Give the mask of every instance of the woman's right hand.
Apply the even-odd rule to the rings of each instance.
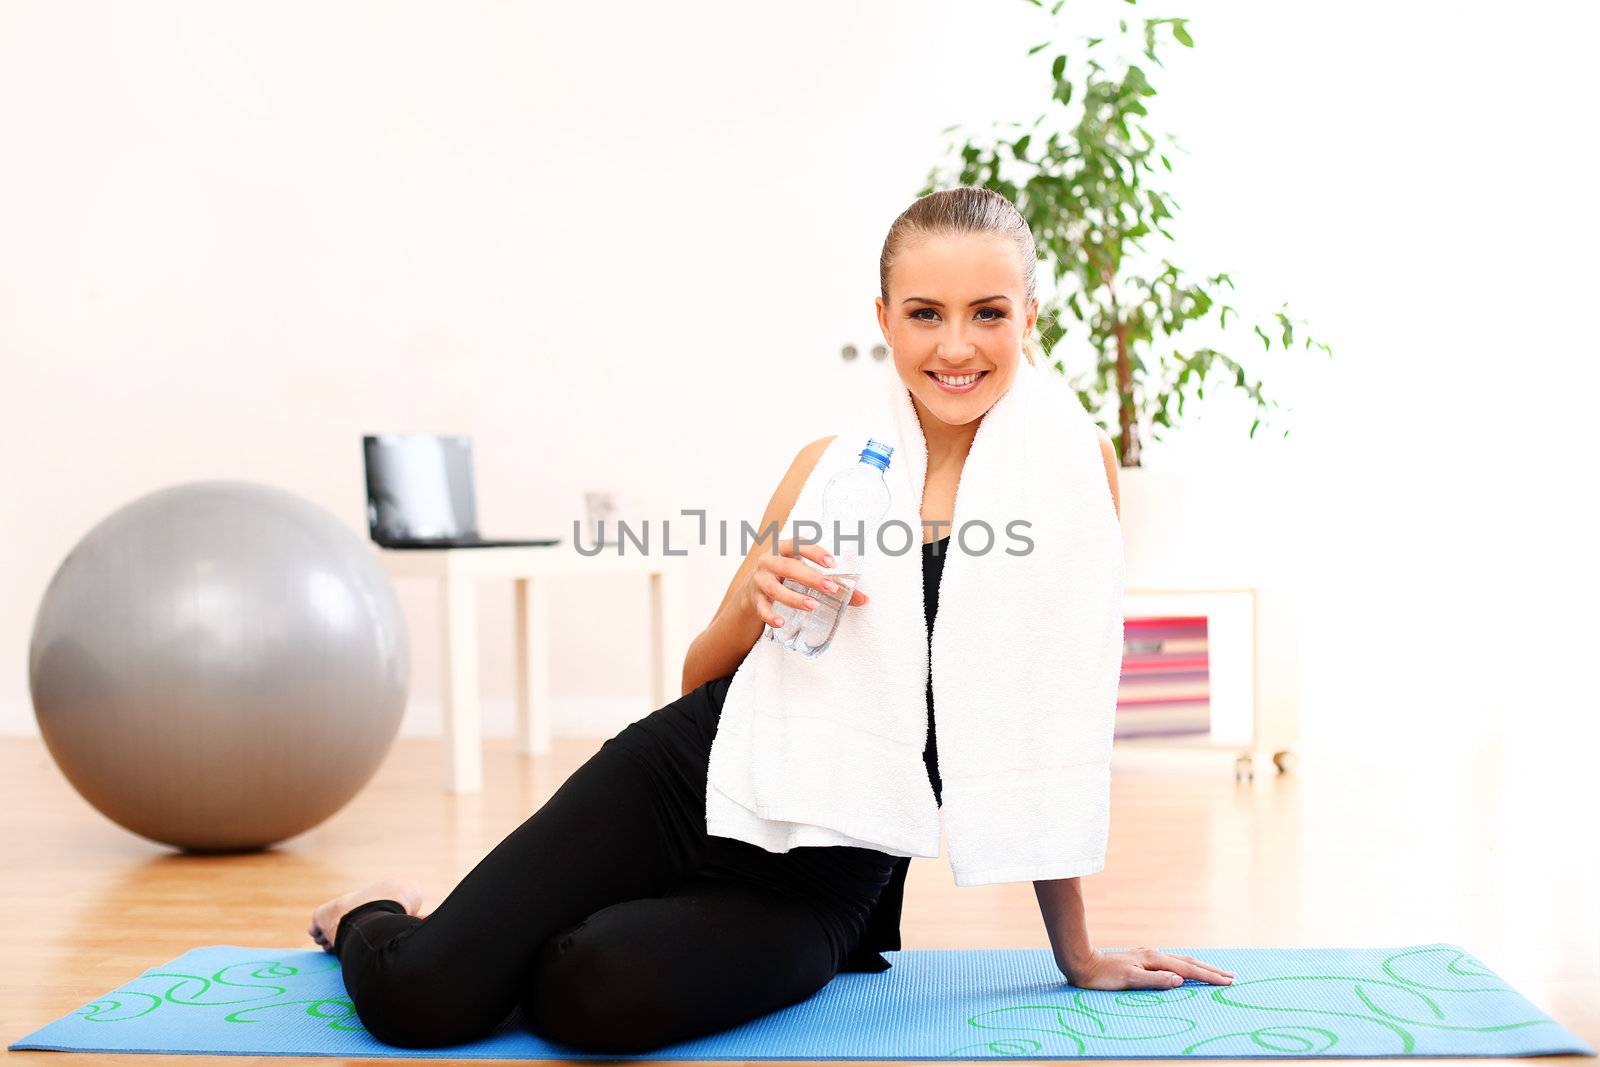
[[[809,588],[820,588],[827,592],[835,592],[838,585],[797,557],[801,556],[814,561],[821,567],[833,566],[833,559],[820,544],[806,543],[797,545],[793,538],[777,542],[777,550],[757,553],[756,563],[744,590],[745,601],[763,623],[780,629],[785,623],[774,609],[774,604],[780,602],[802,610],[815,610],[815,602],[806,595],[783,584],[784,578],[790,578]],[[869,598],[857,588],[852,592],[849,607],[867,604]]]

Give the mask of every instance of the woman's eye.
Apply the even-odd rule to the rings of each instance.
[[[979,316],[984,312],[994,312],[993,317],[984,319],[980,319],[980,321],[995,321],[1005,317],[1005,313],[996,308],[987,307],[979,309]],[[912,318],[918,318],[925,313],[934,313],[934,309],[928,308],[915,310],[911,315]],[[931,321],[925,319],[921,321]]]

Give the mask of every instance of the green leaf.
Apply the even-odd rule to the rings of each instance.
[[[1053,16],[1058,14],[1067,0],[1057,0],[1050,10],[1050,14]]]
[[[1060,81],[1066,65],[1067,57],[1064,53],[1056,57],[1052,66],[1052,79]]]
[[[1270,341],[1267,335],[1259,325],[1255,325],[1253,329],[1263,342],[1264,348],[1270,352]]]
[[[1167,156],[1163,154],[1159,154],[1160,161],[1168,172],[1171,172],[1173,168],[1171,163]]]
[[[1025,158],[1025,153],[1030,142],[1031,138],[1031,133],[1020,138],[1014,143],[1013,148],[1014,158],[1021,160]]]
[[[1027,55],[1031,56],[1049,46],[1053,42],[1047,41],[1034,46],[1028,50]]]
[[[1187,47],[1193,47],[1194,42],[1187,30],[1185,26],[1186,20],[1180,19],[1173,19],[1173,35],[1178,41]]]

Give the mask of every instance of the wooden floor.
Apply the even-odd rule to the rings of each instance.
[[[1258,770],[1257,781],[1236,784],[1227,752],[1154,750],[1119,744],[1114,761],[1113,815],[1107,869],[1084,882],[1092,938],[1101,949],[1153,946],[1206,957],[1206,947],[1461,945],[1535,1004],[1600,1048],[1600,840],[1595,831],[1594,775],[1578,762],[1488,748],[1455,759],[1428,753],[1407,763],[1354,763],[1305,755],[1287,776]],[[207,943],[315,948],[304,933],[312,907],[330,896],[388,873],[410,872],[423,880],[428,910],[497,842],[538,806],[599,743],[558,739],[555,753],[531,761],[515,756],[509,739],[488,741],[483,795],[452,797],[443,792],[439,741],[401,739],[369,788],[325,824],[260,855],[213,859],[184,857],[134,836],[97,814],[67,785],[40,741],[0,738],[3,923],[0,940],[5,962],[0,1029],[5,1044],[93,1000],[149,967]],[[943,857],[912,863],[903,925],[904,947],[1044,947],[1048,944],[1029,883],[956,889]],[[153,1062],[150,1056],[93,1056],[34,1051],[5,1053],[20,1063]],[[237,1067],[246,1057],[169,1057],[190,1067],[204,1060]],[[328,1058],[261,1057],[261,1064],[330,1064]]]

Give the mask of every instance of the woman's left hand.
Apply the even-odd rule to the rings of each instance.
[[[1187,977],[1215,984],[1231,984],[1233,973],[1219,969],[1188,956],[1169,954],[1142,947],[1124,952],[1101,952],[1096,950],[1090,960],[1062,970],[1070,983],[1081,988],[1107,990],[1176,988]]]

